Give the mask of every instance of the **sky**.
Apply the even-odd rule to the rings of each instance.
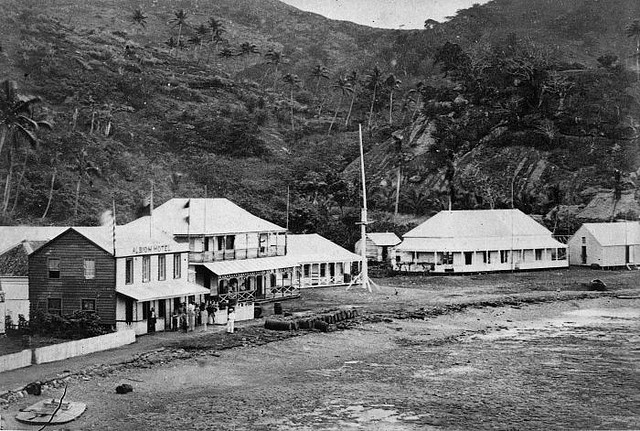
[[[489,0],[280,0],[299,9],[320,14],[331,19],[346,20],[373,27],[400,29],[423,29],[426,18],[438,21],[444,21],[445,17],[455,15],[457,10],[467,8],[476,3],[484,4]]]

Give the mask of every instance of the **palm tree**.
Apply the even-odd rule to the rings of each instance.
[[[145,15],[141,9],[135,9],[130,19],[134,24],[139,26],[143,28],[146,28],[146,21],[148,17]]]
[[[352,90],[352,98],[350,104],[349,110],[345,122],[345,126],[348,126],[350,119],[354,103],[356,98],[358,81],[357,71],[352,71],[346,78],[346,79],[350,86]]]
[[[222,35],[226,30],[222,21],[218,20],[213,17],[211,17],[208,22],[208,25],[211,32],[211,42],[215,49],[219,43],[223,41]],[[210,52],[207,61],[209,63]]]
[[[256,45],[249,42],[245,42],[240,45],[240,54],[243,56],[247,56],[251,54],[259,54],[260,52],[257,46]],[[247,64],[245,64],[246,68]]]
[[[280,51],[276,51],[271,48],[265,53],[264,57],[267,59],[267,64],[271,64],[274,65],[274,86],[276,85],[277,79],[278,68],[280,64],[284,62],[284,55]]]
[[[201,48],[204,39],[198,34],[196,33],[190,37],[188,41],[194,48],[194,59],[197,59],[197,50],[199,46]]]
[[[39,142],[36,133],[40,127],[52,128],[50,122],[33,120],[33,105],[41,101],[40,97],[21,95],[18,91],[18,87],[16,81],[6,80],[0,83],[0,136],[0,156],[6,141],[10,144],[7,156],[9,167],[5,182],[3,197],[3,214],[6,214],[9,202],[14,163],[14,157],[22,142],[27,142],[31,147],[36,148]]]
[[[354,92],[350,85],[347,79],[341,76],[340,75],[332,86],[335,89],[340,92],[340,97],[331,123],[327,134],[329,135],[331,131],[334,124],[343,101],[344,96],[348,94]]]
[[[635,53],[636,61],[636,65],[637,79],[640,80],[640,20],[635,20],[631,23],[625,27],[625,32],[626,36],[631,38],[635,40],[636,46],[636,55]]]
[[[320,81],[323,79],[329,79],[329,72],[328,68],[323,65],[319,64],[312,69],[311,75],[312,77],[316,78],[316,84],[315,89],[316,97],[319,87]]]
[[[291,119],[292,131],[295,131],[294,124],[294,103],[293,94],[294,88],[298,86],[300,82],[300,78],[295,74],[287,73],[282,79],[285,83],[289,85],[290,89],[290,97],[291,115]]]
[[[377,90],[380,85],[382,81],[382,73],[376,65],[372,70],[366,77],[366,84],[367,88],[373,92],[368,122],[368,130],[371,130],[371,126],[373,114],[374,107],[377,94]]]
[[[193,43],[196,37],[200,39],[198,41],[198,46],[201,52],[204,42],[205,39],[209,32],[209,28],[208,26],[204,24],[200,24],[195,30],[195,36],[193,36],[189,41]]]
[[[402,81],[396,78],[395,74],[390,74],[386,80],[385,79],[385,84],[389,90],[390,95],[389,112],[389,124],[392,124],[393,120],[392,118],[393,104],[393,95],[395,90],[398,90]]]
[[[172,23],[174,28],[178,27],[179,30],[177,42],[179,47],[181,44],[182,27],[187,25],[187,12],[185,12],[183,8],[174,13],[174,17],[168,22]]]

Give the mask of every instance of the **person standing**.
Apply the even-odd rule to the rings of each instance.
[[[229,307],[228,310],[227,329],[227,333],[234,333],[234,325],[236,316],[234,307]]]
[[[148,324],[148,332],[150,333],[154,333],[156,329],[156,315],[154,307],[151,307],[150,310]]]
[[[206,308],[204,307],[203,306],[200,312],[200,313],[203,329],[203,331],[207,331],[207,327],[209,319],[208,312]]]
[[[189,302],[187,306],[187,313],[188,327],[188,331],[194,331],[195,327],[195,305],[193,302]]]
[[[213,325],[215,322],[215,307],[212,301],[208,302],[207,311],[209,318],[209,324]]]

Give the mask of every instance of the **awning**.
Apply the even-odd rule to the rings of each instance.
[[[274,257],[269,257],[238,260],[227,260],[208,263],[201,264],[211,272],[219,276],[224,276],[255,273],[267,273],[277,269],[288,268],[292,268],[298,265],[297,260],[287,256],[276,256]]]
[[[116,292],[141,302],[162,299],[174,298],[195,295],[210,294],[210,290],[201,286],[191,283],[155,283],[151,284],[122,286],[116,288]]]

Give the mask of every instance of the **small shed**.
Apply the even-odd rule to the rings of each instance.
[[[640,221],[625,221],[624,222],[602,223],[584,223],[568,241],[569,253],[569,261],[571,265],[610,267],[635,266],[640,265]]]
[[[390,257],[390,253],[391,249],[401,243],[401,239],[393,232],[389,232],[375,233],[366,233],[366,255],[368,261],[381,262],[387,261]],[[355,250],[356,254],[361,255],[361,245],[362,241],[360,238],[355,245]]]

